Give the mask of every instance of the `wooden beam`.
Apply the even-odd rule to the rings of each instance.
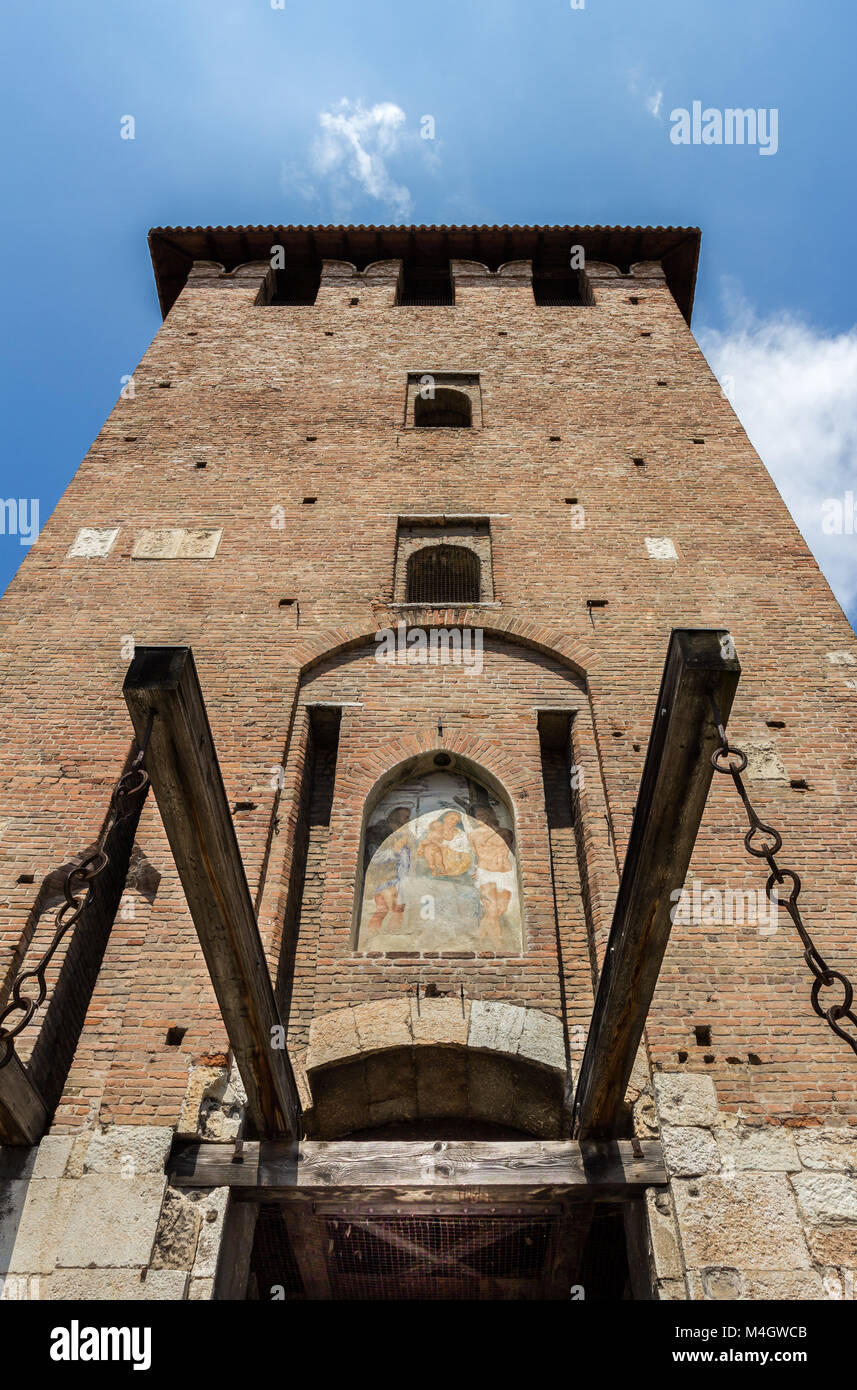
[[[251,1202],[236,1203],[230,1192],[227,1201],[227,1205],[217,1259],[212,1295],[214,1301],[245,1301],[255,1232],[259,1212],[258,1205]]]
[[[619,1200],[666,1181],[661,1145],[655,1141],[616,1141],[582,1144],[571,1140],[504,1142],[394,1142],[304,1141],[297,1147],[268,1141],[245,1143],[242,1162],[235,1164],[230,1144],[183,1142],[175,1147],[167,1169],[174,1187],[201,1188],[228,1186],[234,1198],[258,1201],[311,1200],[317,1210],[329,1210],[342,1203],[350,1210],[397,1211],[420,1208],[503,1207],[580,1200]]]
[[[729,715],[741,670],[728,632],[708,629],[675,629],[672,633],[607,946],[575,1099],[576,1130],[581,1138],[605,1138],[616,1133],[629,1080],[671,930],[672,893],[683,887],[714,772],[710,759],[719,742],[710,700],[713,694],[725,723]]]
[[[191,650],[186,647],[139,647],[125,679],[124,692],[137,738],[142,742],[153,714],[145,763],[247,1096],[248,1116],[260,1136],[298,1138],[300,1109],[296,1085],[286,1049],[272,1047],[273,1031],[281,1023]]]
[[[30,1077],[25,1066],[13,1051],[7,1062],[0,1069],[0,1146],[31,1146],[37,1144],[45,1132],[48,1122],[48,1112],[40,1094]]]

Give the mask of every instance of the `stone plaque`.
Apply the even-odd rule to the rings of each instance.
[[[96,528],[81,528],[67,554],[69,558],[75,557],[82,558],[100,558],[106,556],[110,551],[119,533],[119,528],[102,529]]]

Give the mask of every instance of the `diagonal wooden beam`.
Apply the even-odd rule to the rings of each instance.
[[[725,723],[729,716],[741,668],[728,632],[708,629],[675,629],[672,633],[610,931],[576,1093],[575,1120],[580,1138],[606,1138],[616,1133],[625,1094],[669,938],[674,891],[683,887],[713,774],[711,755],[720,744],[710,702],[713,695]]]
[[[46,1130],[48,1122],[48,1113],[42,1097],[30,1077],[27,1069],[13,1050],[8,1059],[0,1069],[0,1146],[29,1146],[37,1144]]]
[[[281,1023],[191,649],[186,647],[138,647],[124,682],[124,693],[138,740],[144,740],[151,720],[145,763],[246,1093],[249,1118],[260,1136],[295,1140],[300,1132],[300,1103],[286,1048],[273,1046],[274,1031]]]

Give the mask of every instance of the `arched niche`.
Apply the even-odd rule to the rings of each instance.
[[[505,956],[520,955],[523,949],[524,923],[514,811],[499,783],[469,761],[440,752],[412,762],[375,786],[366,804],[355,910],[355,947],[357,951],[390,952],[476,951]]]

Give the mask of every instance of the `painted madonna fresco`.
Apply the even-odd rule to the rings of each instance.
[[[452,772],[432,772],[397,785],[384,794],[374,808],[366,831],[363,892],[357,945],[359,950],[476,950],[516,955],[522,948],[522,928],[512,816],[505,804],[471,779]]]

